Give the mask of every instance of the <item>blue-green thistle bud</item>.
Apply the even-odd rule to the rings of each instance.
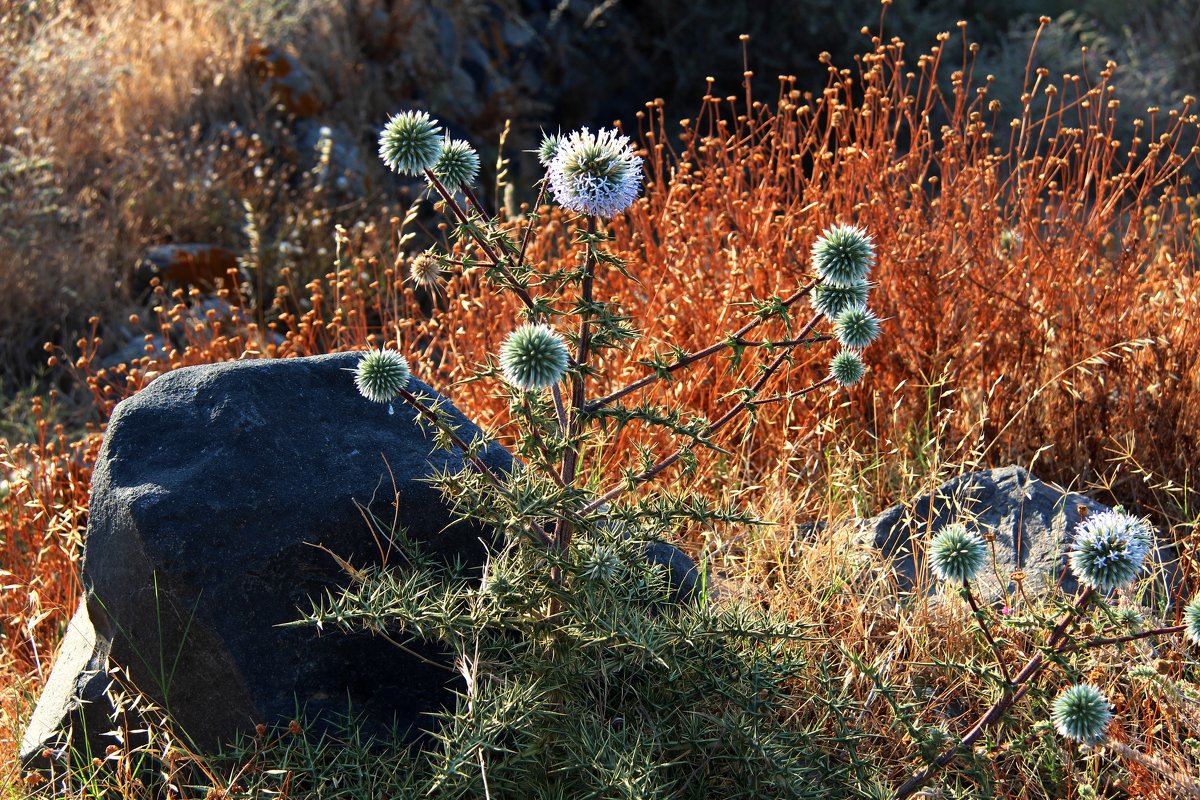
[[[361,394],[369,400],[382,403],[391,401],[407,386],[411,378],[411,373],[407,359],[395,352],[384,348],[377,351],[369,351],[362,356],[355,371],[355,383]]]
[[[1073,686],[1063,691],[1052,704],[1051,717],[1055,727],[1061,735],[1078,742],[1091,745],[1100,741],[1105,737],[1104,730],[1111,718],[1111,706],[1105,696],[1093,685],[1085,683]]]
[[[544,167],[548,167],[557,154],[561,141],[561,134],[545,134],[538,148],[537,152],[539,163]]]
[[[1076,536],[1069,556],[1072,569],[1083,584],[1100,591],[1108,591],[1121,588],[1131,583],[1142,569],[1145,557],[1151,546],[1152,535],[1147,522],[1133,516],[1115,511],[1107,510],[1087,516],[1076,528]]]
[[[381,133],[379,144],[379,155],[386,165],[395,172],[405,175],[420,175],[433,167],[442,148],[441,129],[439,124],[424,111],[405,111],[391,117]]]
[[[1186,638],[1195,644],[1200,644],[1200,597],[1195,597],[1185,606],[1184,619],[1185,629],[1184,634]]]
[[[859,382],[865,373],[865,365],[861,357],[857,352],[850,350],[843,350],[834,356],[830,364],[830,375],[840,386],[847,387]]]
[[[815,273],[826,283],[838,286],[847,286],[866,279],[875,260],[875,250],[871,237],[860,227],[849,225],[835,225],[826,229],[812,246],[811,257]]]
[[[832,284],[820,283],[813,288],[810,298],[810,302],[814,310],[829,320],[833,320],[845,309],[856,306],[865,306],[872,285],[863,279],[844,286],[837,286]]]
[[[601,130],[593,134],[586,128],[561,138],[547,171],[547,180],[552,194],[561,206],[576,213],[605,217],[612,217],[626,210],[638,196],[642,174],[642,159],[634,154],[629,138],[620,134],[615,130]]]
[[[930,548],[930,564],[936,575],[943,580],[960,583],[972,578],[985,563],[986,553],[985,543],[977,533],[970,531],[961,523],[953,523],[943,527],[932,541]]]
[[[465,140],[451,140],[447,134],[431,171],[450,192],[473,185],[480,169],[480,160],[476,151]]]
[[[854,306],[844,310],[837,316],[834,327],[836,337],[843,347],[859,350],[863,349],[869,345],[878,337],[880,328],[878,317],[864,306]]]
[[[563,378],[568,366],[568,352],[566,344],[562,337],[546,325],[526,323],[511,333],[501,347],[500,364],[505,379],[515,388],[525,391],[535,391],[553,386]]]

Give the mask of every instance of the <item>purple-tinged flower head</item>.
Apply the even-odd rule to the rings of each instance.
[[[548,167],[547,178],[551,192],[560,205],[572,212],[608,218],[615,216],[630,207],[638,195],[642,174],[642,159],[634,154],[629,138],[611,129],[601,130],[594,134],[587,127],[559,139],[555,154]]]
[[[1087,516],[1076,528],[1076,536],[1069,556],[1071,567],[1083,584],[1099,591],[1108,591],[1126,586],[1134,580],[1142,569],[1144,560],[1152,545],[1152,533],[1146,521],[1118,511],[1107,510]]]

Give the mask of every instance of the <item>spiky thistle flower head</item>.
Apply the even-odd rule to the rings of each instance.
[[[440,125],[425,112],[412,110],[397,114],[390,118],[381,133],[379,143],[379,156],[389,168],[402,175],[420,175],[435,165],[443,145]]]
[[[560,205],[573,212],[603,217],[612,217],[626,210],[638,196],[642,172],[642,159],[634,154],[629,138],[612,129],[603,129],[594,134],[585,127],[560,139],[547,171],[547,178],[550,190]]]
[[[933,571],[943,580],[961,583],[972,578],[985,563],[986,549],[983,539],[976,533],[968,530],[962,523],[953,523],[943,527],[932,541],[930,548],[930,561]]]
[[[861,227],[841,224],[828,227],[812,245],[811,257],[815,273],[826,283],[838,286],[847,286],[866,279],[875,260],[875,250],[872,238]]]
[[[825,283],[819,283],[814,287],[810,296],[810,303],[815,311],[831,321],[847,308],[866,305],[871,284],[863,279],[841,286]]]
[[[441,259],[431,252],[426,251],[420,254],[414,258],[410,266],[410,275],[413,283],[431,289],[440,289],[443,282],[444,265]]]
[[[382,348],[364,353],[355,370],[355,383],[360,393],[369,400],[382,403],[392,401],[408,384],[411,378],[411,371],[407,361],[401,354]]]
[[[454,191],[474,184],[480,168],[480,160],[477,153],[467,141],[459,139],[452,140],[447,133],[435,161],[430,170],[449,191]]]
[[[1057,731],[1062,735],[1075,741],[1086,744],[1095,744],[1105,737],[1104,731],[1111,718],[1111,706],[1102,692],[1096,687],[1087,683],[1072,686],[1061,693],[1052,704],[1051,719]]]
[[[537,151],[536,150],[539,162],[543,167],[548,167],[557,154],[562,139],[561,134],[544,134],[543,138]]]
[[[863,305],[847,307],[837,316],[834,326],[835,336],[843,347],[860,350],[868,346],[878,337],[880,328],[878,317]]]
[[[1083,584],[1101,591],[1108,591],[1126,586],[1134,580],[1142,568],[1145,557],[1151,546],[1152,538],[1148,523],[1138,518],[1118,511],[1108,510],[1088,515],[1078,526],[1069,559],[1072,569]]]
[[[526,323],[509,334],[500,350],[500,366],[505,379],[515,388],[525,391],[534,391],[551,387],[564,377],[568,364],[568,352],[566,343],[561,336],[548,326],[543,324]]]
[[[1186,638],[1195,644],[1200,644],[1200,597],[1195,597],[1185,606],[1184,619],[1185,629],[1184,634]]]
[[[859,382],[865,373],[865,365],[860,355],[852,350],[842,350],[830,361],[830,375],[839,386],[847,387]]]

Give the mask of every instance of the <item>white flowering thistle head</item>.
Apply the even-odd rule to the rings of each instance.
[[[860,355],[852,350],[842,350],[830,361],[830,375],[841,387],[847,387],[859,383],[865,372],[865,365]]]
[[[843,310],[836,318],[834,328],[836,338],[843,347],[860,350],[870,345],[879,336],[880,326],[878,317],[864,306],[852,306]]]
[[[1148,523],[1138,518],[1118,511],[1106,510],[1086,517],[1076,528],[1076,535],[1070,554],[1070,566],[1084,585],[1102,591],[1108,591],[1126,586],[1134,580],[1142,568],[1145,557],[1151,546],[1152,538]]]
[[[386,165],[395,172],[405,175],[420,175],[435,165],[443,145],[440,125],[425,112],[413,110],[399,113],[390,118],[381,133],[379,143],[379,155]]]
[[[870,283],[864,280],[858,280],[843,286],[824,283],[819,283],[813,288],[810,299],[813,310],[832,321],[845,309],[856,306],[866,306],[869,292],[872,287]]]
[[[930,547],[930,561],[933,571],[943,580],[961,583],[972,578],[985,563],[986,549],[984,541],[977,533],[970,531],[962,523],[953,523],[943,527],[934,538]]]
[[[561,134],[544,134],[543,138],[537,151],[536,150],[539,162],[543,167],[548,167],[555,157],[559,149],[562,138]]]
[[[1105,737],[1104,731],[1111,718],[1111,706],[1102,692],[1096,687],[1087,683],[1072,686],[1061,693],[1052,704],[1051,719],[1057,731],[1063,736],[1084,744],[1095,744]]]
[[[515,388],[525,391],[535,391],[551,387],[564,378],[568,365],[568,352],[566,343],[562,337],[547,325],[527,323],[510,333],[500,350],[500,366],[505,379]]]
[[[586,127],[559,139],[555,154],[548,167],[547,178],[550,190],[559,204],[572,212],[610,218],[626,210],[638,196],[642,172],[642,160],[633,151],[629,138],[612,129],[603,129],[594,134]]]
[[[448,190],[453,191],[473,185],[480,170],[480,157],[466,140],[457,139],[453,140],[447,134],[435,161],[430,170]]]
[[[1184,609],[1184,621],[1185,627],[1184,634],[1186,638],[1195,644],[1200,644],[1200,597],[1196,597],[1191,600]]]
[[[414,284],[431,289],[440,289],[443,282],[444,265],[441,259],[431,252],[423,252],[414,258],[410,266],[410,275]]]
[[[411,378],[411,372],[407,360],[395,351],[381,349],[369,351],[362,356],[355,370],[355,383],[360,393],[369,400],[382,403],[392,401],[408,384]]]
[[[833,225],[825,230],[812,245],[811,257],[815,273],[826,283],[838,286],[847,286],[866,279],[875,260],[875,250],[872,238],[862,228],[851,225]]]

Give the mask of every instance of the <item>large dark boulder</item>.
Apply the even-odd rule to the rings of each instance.
[[[261,724],[278,724],[303,715],[319,725],[355,713],[369,735],[417,736],[428,724],[427,712],[445,709],[459,680],[448,658],[431,645],[409,642],[403,650],[383,637],[291,625],[327,591],[337,591],[351,580],[340,558],[356,569],[387,560],[387,535],[393,521],[429,553],[473,568],[483,565],[494,533],[480,525],[455,520],[427,478],[463,467],[462,454],[435,448],[432,436],[404,402],[391,407],[361,398],[351,379],[359,354],[347,353],[299,359],[245,361],[187,368],[167,373],[115,409],[95,468],[83,570],[86,595],[21,748],[22,762],[36,767],[38,754],[62,740],[82,753],[100,754],[115,741],[111,718],[129,712],[111,703],[112,667],[169,715],[199,752],[210,752]],[[701,583],[694,562],[668,544],[646,543],[645,558],[665,570],[674,601],[698,600]],[[483,460],[497,473],[513,469],[513,458],[495,443],[482,452]],[[481,431],[447,404],[464,441]],[[430,387],[414,381],[413,390],[436,397]]]
[[[443,708],[455,677],[431,647],[412,644],[408,653],[380,637],[316,631],[308,626],[288,627],[322,594],[350,580],[331,552],[357,566],[378,562],[385,546],[364,519],[364,510],[389,524],[393,519],[432,554],[477,566],[484,562],[490,532],[475,524],[454,523],[437,490],[424,480],[436,472],[461,468],[462,455],[438,449],[404,403],[390,407],[363,399],[354,387],[351,371],[360,356],[348,353],[301,359],[245,361],[181,369],[165,374],[115,409],[94,474],[84,566],[87,608],[100,648],[80,637],[81,656],[63,670],[91,669],[88,673],[61,678],[62,687],[85,686],[95,695],[95,652],[103,654],[105,634],[111,635],[110,661],[124,669],[135,686],[166,710],[198,749],[211,750],[262,723],[283,723],[301,714],[327,719],[352,709],[383,733],[395,727],[413,734],[422,728],[424,712]],[[493,469],[508,470],[513,462],[503,447],[491,446],[481,456]],[[23,756],[35,753],[52,721],[46,721],[22,745]],[[462,437],[470,439],[479,429],[454,410]],[[59,699],[56,706],[67,711],[72,702]],[[92,742],[102,751],[112,738]]]

